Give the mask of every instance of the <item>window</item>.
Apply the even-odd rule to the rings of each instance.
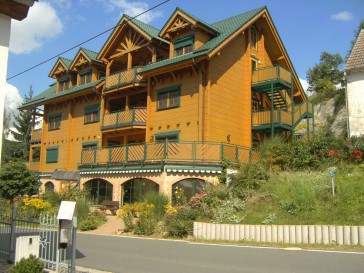
[[[46,163],[57,163],[58,161],[58,147],[48,147],[46,150]]]
[[[257,50],[258,40],[258,35],[257,30],[253,25],[250,29],[251,33],[250,32],[251,36],[251,41],[250,41],[251,43],[251,47]]]
[[[82,71],[80,73],[80,84],[78,85],[83,85],[91,82],[92,70],[90,69]]]
[[[40,162],[40,156],[41,148],[39,147],[35,147],[33,148],[32,149],[32,162]]]
[[[180,90],[180,86],[174,86],[176,87],[171,87],[163,89],[157,90],[157,110],[162,110],[179,107]]]
[[[56,114],[52,115],[49,118],[49,131],[54,130],[60,129],[61,119],[61,113]]]
[[[163,133],[155,134],[155,141],[158,142],[163,142],[167,141],[172,142],[177,142],[179,141],[179,137],[180,131],[171,131],[173,132],[169,132]]]
[[[61,79],[59,82],[59,92],[61,92],[69,89],[69,84],[70,80],[69,77],[68,77]]]
[[[99,105],[94,105],[90,106],[87,106],[85,109],[85,113],[84,122],[85,124],[99,122]]]
[[[105,78],[106,77],[106,73],[103,71],[99,71],[98,74],[98,79]]]
[[[194,36],[192,35],[179,39],[173,42],[174,46],[175,54],[173,55],[178,56],[183,55],[192,52],[194,49]]]

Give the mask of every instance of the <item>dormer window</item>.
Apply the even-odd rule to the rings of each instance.
[[[257,30],[255,26],[253,26],[250,28],[251,34],[250,41],[251,43],[251,48],[256,49],[257,51],[258,45],[258,34]]]
[[[174,56],[179,56],[192,52],[194,49],[194,35],[189,35],[191,36],[184,37],[173,42],[174,46]]]
[[[80,75],[80,80],[79,85],[83,85],[91,82],[92,74],[92,70],[90,69],[86,69],[88,70],[84,70],[79,73]]]
[[[62,79],[59,81],[59,92],[61,92],[69,89],[69,85],[70,79],[71,78],[67,77]]]

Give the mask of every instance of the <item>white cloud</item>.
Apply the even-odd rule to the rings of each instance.
[[[5,87],[5,109],[7,114],[9,114],[10,112],[11,121],[13,121],[13,114],[16,115],[18,114],[18,110],[17,109],[21,104],[23,101],[23,99],[20,94],[18,89],[14,86],[10,84],[6,84]]]
[[[341,12],[340,12],[336,14],[331,15],[331,19],[341,21],[350,21],[353,17],[352,13],[351,13],[347,11],[343,11]]]
[[[46,2],[36,2],[33,7],[29,9],[28,17],[21,21],[12,20],[10,43],[9,50],[15,54],[28,53],[36,49],[41,47],[44,42],[48,39],[56,36],[62,32],[63,25],[55,9],[51,5]]]
[[[307,93],[308,85],[309,87],[307,80],[306,80],[299,78],[301,84],[305,92]]]
[[[107,11],[110,11],[121,10],[121,14],[126,14],[132,17],[133,17],[140,14],[144,12],[150,8],[147,2],[139,2],[123,0],[104,0],[101,2],[103,2],[107,9]],[[158,11],[153,11],[153,10],[145,13],[135,18],[146,23],[148,23],[157,18],[162,16],[162,12]]]

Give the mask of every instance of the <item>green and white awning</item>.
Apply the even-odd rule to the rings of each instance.
[[[219,167],[215,167],[195,166],[166,166],[165,168],[166,172],[183,173],[197,173],[216,174],[221,174],[222,170],[223,169]]]

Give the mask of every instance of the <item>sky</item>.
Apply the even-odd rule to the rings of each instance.
[[[48,88],[55,80],[47,76],[60,56],[70,59],[74,58],[79,48],[78,45],[116,25],[124,13],[131,16],[135,16],[165,1],[165,0],[39,0],[30,9],[27,18],[20,22],[12,20],[9,54],[6,93],[6,110],[16,114],[16,109],[28,93],[31,85],[35,96]],[[209,24],[263,6],[267,6],[269,12],[304,88],[307,88],[306,75],[307,70],[319,63],[321,53],[325,51],[333,54],[338,53],[345,57],[350,48],[354,33],[364,16],[364,0],[220,0],[170,0],[158,7],[138,17],[138,19],[155,27],[161,29],[175,9],[179,7]],[[81,45],[83,47],[98,52],[112,32],[110,31],[90,41]],[[38,66],[16,77],[12,77],[34,66]]]

